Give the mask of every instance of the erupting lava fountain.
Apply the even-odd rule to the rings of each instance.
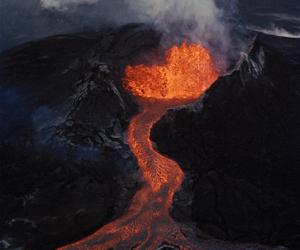
[[[184,175],[179,165],[174,161],[165,157],[155,151],[150,140],[150,132],[152,127],[165,113],[168,109],[176,106],[193,102],[198,98],[211,86],[218,76],[218,72],[207,49],[197,44],[189,45],[185,43],[178,47],[174,46],[166,52],[165,64],[161,65],[145,66],[147,65],[127,66],[124,81],[124,87],[134,95],[142,109],[140,113],[133,117],[128,128],[128,142],[132,151],[136,157],[144,179],[144,185],[135,195],[127,212],[120,218],[104,226],[90,236],[80,241],[62,248],[66,250],[77,249],[101,250],[116,249],[128,250],[132,249],[155,250],[165,242],[181,249],[202,249],[196,243],[186,239],[182,233],[179,226],[169,215],[169,210],[175,193],[181,185]]]

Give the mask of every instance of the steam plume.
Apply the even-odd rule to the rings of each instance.
[[[163,32],[163,45],[168,46],[169,44],[180,43],[186,40],[191,42],[200,43],[209,48],[224,68],[228,66],[230,60],[238,56],[241,51],[245,50],[246,46],[245,41],[241,41],[243,30],[238,24],[239,23],[237,14],[236,1],[231,0],[226,2],[222,0],[145,0],[134,1],[132,0],[125,0],[131,11],[140,21],[153,24],[159,30]]]

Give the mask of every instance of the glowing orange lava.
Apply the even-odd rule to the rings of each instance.
[[[169,216],[169,210],[175,193],[181,185],[184,175],[179,165],[174,161],[162,155],[155,151],[150,140],[151,127],[162,117],[169,108],[194,101],[206,91],[218,77],[217,71],[207,50],[200,45],[192,44],[193,45],[184,44],[180,47],[174,46],[166,53],[166,61],[164,65],[145,66],[147,65],[129,66],[125,70],[124,87],[137,97],[138,102],[143,110],[131,120],[128,130],[128,143],[139,164],[144,180],[144,185],[135,195],[127,212],[120,218],[104,226],[89,237],[60,249],[87,249],[97,250],[120,249],[125,250],[129,249],[154,250],[166,242],[182,249],[201,249],[194,240],[186,238],[181,231],[181,227]]]
[[[205,48],[197,44],[189,45],[185,43],[181,47],[173,46],[166,54],[166,63],[162,65],[147,66],[143,65],[133,66],[128,66],[126,69],[125,85],[127,89],[133,93],[133,95],[145,98],[153,98],[167,100],[177,99],[178,100],[187,99],[189,100],[198,98],[216,79],[218,75],[213,63],[211,56]]]

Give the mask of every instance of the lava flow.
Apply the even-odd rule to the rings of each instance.
[[[176,246],[181,249],[199,249],[196,243],[191,240],[187,240],[181,231],[179,226],[169,215],[169,210],[175,193],[180,187],[184,177],[182,170],[176,162],[163,156],[154,150],[150,138],[151,128],[165,113],[168,109],[176,106],[193,102],[207,90],[219,76],[208,51],[200,45],[194,44],[189,45],[185,43],[178,47],[174,46],[166,52],[166,59],[164,65],[147,65],[129,66],[125,70],[124,87],[134,95],[142,110],[139,114],[132,118],[128,130],[128,144],[136,157],[144,179],[144,185],[135,195],[127,212],[120,218],[106,225],[87,238],[60,249],[90,249],[94,250],[123,249],[157,249],[164,243]]]

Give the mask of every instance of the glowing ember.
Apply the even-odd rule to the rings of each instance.
[[[140,65],[127,67],[124,82],[125,88],[138,98],[139,104],[143,107],[142,111],[131,120],[128,131],[128,142],[132,151],[136,157],[144,178],[145,184],[135,195],[126,214],[120,218],[106,225],[90,236],[78,242],[60,249],[91,249],[95,250],[122,249],[141,249],[154,250],[164,243],[172,244],[182,249],[200,249],[196,242],[192,239],[187,240],[181,232],[180,227],[169,215],[169,210],[175,193],[181,185],[184,175],[178,164],[155,151],[150,140],[150,133],[152,127],[168,109],[177,105],[190,102],[199,97],[216,80],[218,75],[208,51],[199,45],[190,45],[184,44],[180,47],[175,46],[166,53],[166,65],[150,66]]]

